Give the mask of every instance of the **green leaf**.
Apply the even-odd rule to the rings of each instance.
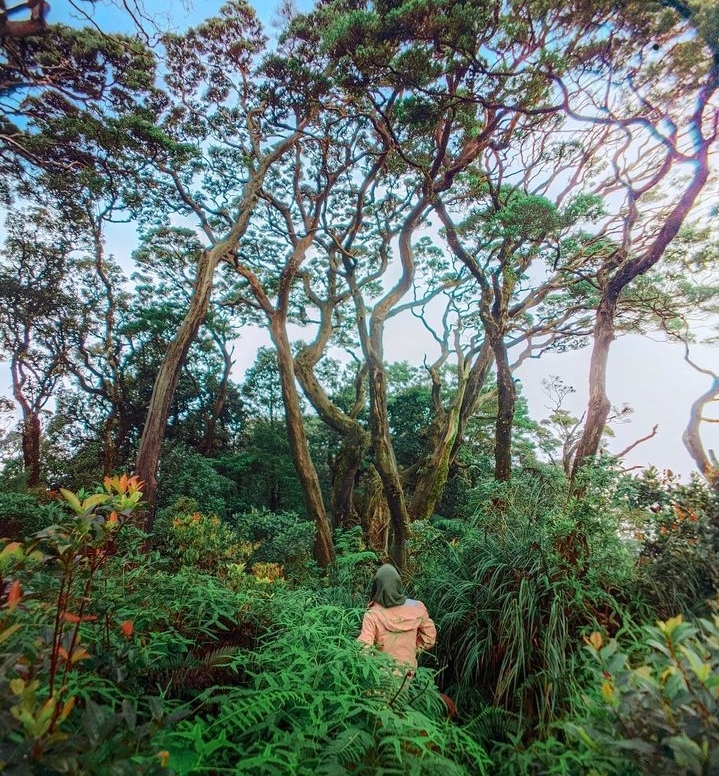
[[[73,492],[63,488],[59,488],[60,492],[64,498],[75,512],[78,514],[82,514],[84,510],[82,505],[79,499]]]
[[[674,737],[665,738],[662,743],[668,746],[672,749],[676,762],[690,773],[696,776],[701,776],[704,772],[703,765],[705,758],[701,748],[693,741],[683,736],[672,736]]]
[[[91,495],[82,502],[82,507],[84,510],[88,510],[92,509],[100,504],[104,503],[110,498],[109,494],[103,493],[99,493]]]

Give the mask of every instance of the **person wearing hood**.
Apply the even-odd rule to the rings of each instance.
[[[436,628],[424,604],[420,601],[406,598],[403,591],[400,575],[392,564],[383,564],[377,571],[372,581],[369,606],[364,615],[362,626],[358,641],[369,646],[375,645],[380,651],[412,670],[417,666],[417,651],[430,649],[436,642]]]

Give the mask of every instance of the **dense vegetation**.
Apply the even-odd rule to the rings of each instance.
[[[4,426],[0,453],[0,772],[11,774],[607,774],[719,774],[719,464],[702,439],[705,408],[719,395],[719,378],[691,358],[697,319],[715,314],[716,180],[712,167],[719,131],[719,5],[713,0],[510,0],[320,0],[304,14],[282,3],[273,40],[245,0],[233,0],[187,32],[164,32],[139,1],[116,4],[127,34],[55,23],[45,3],[0,10],[0,195],[8,215],[0,264],[0,360],[8,367],[12,395],[0,398]],[[698,470],[688,483],[653,469],[633,474],[605,452],[613,414],[605,380],[613,339],[626,331],[683,341],[688,362],[713,380],[691,407],[683,441]],[[389,558],[436,620],[440,639],[411,681],[399,681],[381,654],[363,654],[356,642],[370,577]],[[563,405],[571,386],[547,378],[553,414],[541,422],[529,415],[515,371],[524,359],[590,346],[587,410],[577,419]],[[386,343],[421,331],[429,343],[423,365],[387,362]],[[250,327],[269,336],[241,377],[234,366]]]

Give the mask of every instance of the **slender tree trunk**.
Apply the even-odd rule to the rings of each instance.
[[[13,392],[13,396],[20,406],[22,414],[22,423],[21,440],[24,472],[26,476],[26,485],[31,488],[39,486],[40,480],[40,457],[41,425],[39,409],[43,404],[28,398],[22,390],[25,383],[21,356],[16,352],[11,358],[11,369]],[[29,347],[29,335],[26,339],[26,348]]]
[[[682,436],[683,443],[699,471],[713,489],[719,490],[719,463],[713,450],[706,451],[701,436],[701,425],[705,407],[711,402],[716,402],[719,397],[719,375],[713,371],[701,368],[689,359],[688,346],[685,342],[685,360],[697,370],[711,377],[711,386],[692,403],[688,422]]]
[[[584,428],[574,459],[572,473],[572,482],[575,482],[576,474],[582,465],[596,456],[606,424],[611,405],[606,392],[607,365],[611,344],[615,337],[616,299],[604,294],[597,310],[594,329],[594,339],[590,363],[589,378],[589,398]]]
[[[516,401],[516,389],[509,364],[507,351],[503,338],[499,337],[497,341],[492,344],[497,372],[498,400],[498,411],[495,434],[495,478],[499,481],[507,481],[511,478],[512,468],[511,457],[513,424]]]
[[[369,372],[370,426],[372,436],[375,463],[382,482],[390,518],[391,534],[389,548],[389,555],[400,571],[406,564],[406,542],[409,531],[409,520],[398,468],[391,440],[387,410],[387,397],[386,374],[383,364],[371,359],[368,364]]]
[[[326,567],[334,561],[334,549],[330,524],[326,513],[318,476],[310,454],[302,417],[299,398],[295,381],[294,362],[283,318],[276,314],[271,320],[270,327],[273,342],[276,347],[288,438],[296,471],[302,487],[307,516],[315,522],[315,557],[320,567]]]
[[[314,343],[303,348],[295,359],[295,374],[304,394],[317,412],[322,421],[342,437],[341,447],[330,465],[332,477],[331,509],[333,526],[344,527],[358,524],[359,520],[354,501],[354,492],[360,468],[371,441],[370,435],[353,415],[344,413],[329,399],[312,370],[322,355],[332,329],[330,315],[323,315],[322,325]],[[363,399],[362,380],[364,372],[357,376],[356,391],[356,408],[358,412]]]
[[[356,490],[356,500],[365,539],[369,548],[376,552],[383,559],[389,558],[388,546],[390,515],[384,492],[382,481],[374,465],[370,465],[362,474],[360,482]]]
[[[408,506],[408,512],[411,520],[423,520],[431,517],[446,485],[450,467],[450,462],[460,427],[461,410],[469,379],[470,371],[466,369],[458,377],[457,391],[452,406],[438,418],[429,433],[429,453],[421,463],[411,482],[411,496]]]
[[[208,455],[214,446],[215,440],[216,428],[226,403],[228,385],[232,367],[233,365],[232,356],[223,342],[222,348],[223,360],[223,371],[218,388],[218,391],[210,415],[206,421],[203,436],[198,447],[198,452],[203,455]]]
[[[331,505],[333,526],[346,528],[359,524],[360,520],[355,503],[354,494],[360,468],[369,447],[370,438],[368,433],[358,426],[355,430],[347,433],[343,438],[340,449],[331,463],[332,484]]]
[[[610,273],[602,284],[602,297],[597,311],[594,336],[595,340],[590,367],[589,401],[583,433],[575,457],[572,473],[572,486],[575,486],[577,474],[582,466],[597,455],[610,406],[606,393],[606,369],[611,342],[614,338],[616,306],[622,291],[637,277],[645,273],[658,263],[668,246],[677,234],[709,178],[709,150],[716,141],[718,113],[713,112],[713,128],[706,137],[703,133],[706,122],[711,126],[712,116],[705,113],[719,86],[719,57],[715,54],[711,69],[699,94],[686,131],[693,136],[694,147],[692,177],[666,217],[656,235],[644,253],[633,257],[624,255],[618,263],[608,268]]]
[[[479,353],[472,366],[460,409],[459,424],[457,433],[452,448],[449,461],[450,467],[454,464],[463,442],[468,424],[476,410],[480,396],[494,359],[494,354],[489,339],[485,338]]]
[[[187,313],[175,337],[168,347],[155,381],[138,450],[135,472],[143,484],[143,497],[148,507],[144,515],[143,529],[149,533],[153,528],[157,485],[156,473],[171,404],[187,354],[207,313],[211,297],[215,268],[226,252],[217,247],[203,253],[199,261],[196,282]]]
[[[27,477],[26,483],[28,488],[36,488],[40,483],[40,456],[41,424],[39,414],[32,412],[23,417],[22,426],[22,440],[23,462],[24,467]]]

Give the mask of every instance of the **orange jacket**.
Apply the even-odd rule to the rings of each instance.
[[[376,645],[379,650],[387,654],[399,662],[413,667],[417,666],[416,651],[432,648],[436,640],[436,628],[428,613],[424,603],[408,598],[404,604],[386,608],[375,602],[371,603],[364,616],[361,630],[358,641],[368,645]]]

